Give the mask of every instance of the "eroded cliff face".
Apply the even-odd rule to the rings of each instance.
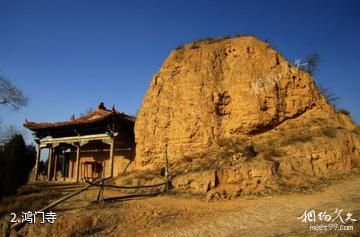
[[[289,179],[296,183],[295,175],[324,176],[343,172],[359,166],[359,155],[360,147],[359,130],[349,117],[334,110],[317,88],[310,75],[294,66],[266,43],[250,36],[214,41],[206,41],[188,44],[171,52],[159,71],[153,78],[135,122],[136,152],[135,165],[137,169],[148,170],[158,169],[164,166],[164,155],[166,151],[171,169],[175,172],[198,172],[202,170],[214,170],[216,178],[224,185],[228,182],[232,185],[244,185],[257,187],[263,183],[278,177],[284,180]],[[254,167],[263,167],[263,174],[253,175]],[[227,178],[231,172],[242,173],[235,178]],[[178,178],[178,187],[183,186]],[[184,178],[184,183],[192,182]]]

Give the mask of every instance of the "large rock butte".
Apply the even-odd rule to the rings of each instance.
[[[295,184],[303,182],[306,177],[321,177],[341,173],[360,167],[360,134],[359,129],[346,114],[337,112],[321,93],[309,74],[288,62],[285,58],[266,43],[251,36],[245,36],[220,40],[206,40],[185,45],[172,51],[157,74],[153,78],[137,117],[135,125],[136,148],[135,169],[154,170],[164,167],[164,157],[166,152],[171,173],[192,173],[174,181],[175,187],[202,193],[218,186],[229,187],[232,192],[250,192],[266,188],[266,183],[289,182]],[[202,180],[208,176],[207,180],[197,183],[193,180]],[[202,178],[190,178],[197,175]]]

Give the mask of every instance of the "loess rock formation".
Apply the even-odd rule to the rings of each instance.
[[[260,192],[269,189],[276,189],[283,185],[298,185],[320,178],[343,173],[360,167],[360,131],[348,115],[337,112],[321,93],[309,74],[288,62],[285,58],[266,43],[251,36],[245,36],[220,40],[206,40],[185,45],[171,52],[159,71],[153,78],[137,117],[135,125],[136,149],[135,168],[142,170],[158,170],[165,166],[165,153],[168,157],[170,173],[179,175],[172,181],[175,188],[195,193],[207,193],[211,196],[236,196],[246,193]]]

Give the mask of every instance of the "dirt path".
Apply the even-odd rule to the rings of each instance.
[[[209,216],[186,227],[177,227],[170,230],[154,234],[153,236],[210,236],[243,236],[307,236],[360,236],[360,206],[360,176],[355,177],[350,177],[342,182],[329,187],[323,192],[319,192],[311,194],[296,194],[283,196],[277,196],[262,198],[255,200],[243,200],[243,206],[238,207],[233,202],[225,203],[227,202],[218,203],[227,209],[233,206],[233,210],[218,213],[214,216]],[[310,225],[336,223],[342,224],[338,220],[334,222],[322,222],[318,220],[314,223],[302,223],[300,219],[296,219],[303,214],[305,210],[314,210],[318,213],[324,210],[335,218],[335,208],[343,209],[341,215],[345,221],[347,212],[350,211],[353,215],[353,219],[359,220],[355,223],[347,222],[346,225],[352,225],[354,229],[352,231],[348,230],[338,231],[309,231]]]

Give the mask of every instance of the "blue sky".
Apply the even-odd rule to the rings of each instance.
[[[12,125],[20,127],[26,118],[35,121],[59,121],[68,120],[73,113],[77,115],[102,101],[110,108],[114,103],[118,110],[134,115],[137,113],[150,81],[172,49],[184,43],[200,38],[239,34],[253,34],[263,40],[267,39],[277,49],[290,60],[301,59],[313,52],[319,53],[321,58],[320,69],[315,76],[318,83],[330,89],[341,98],[337,103],[338,107],[343,107],[351,111],[355,121],[360,121],[359,95],[360,87],[360,2],[347,0],[289,1],[274,0],[270,1],[198,1],[194,0],[174,1],[96,1],[10,1],[0,0],[0,75],[7,77],[29,97],[29,105],[17,112],[5,107],[0,107],[0,116],[3,126]],[[27,139],[31,140],[30,132]]]

